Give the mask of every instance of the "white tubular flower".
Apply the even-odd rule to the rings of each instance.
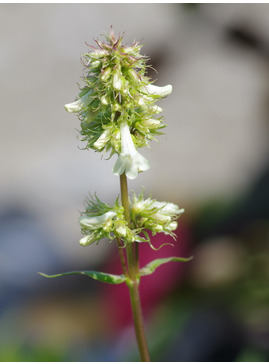
[[[97,227],[101,225],[103,225],[110,221],[112,218],[116,216],[116,213],[113,211],[108,211],[108,212],[104,214],[99,216],[89,217],[81,217],[80,220],[80,224],[82,228],[92,228]]]
[[[92,90],[91,90],[74,102],[65,105],[65,109],[69,112],[73,113],[77,113],[84,109],[86,109],[92,100],[91,96]]]
[[[172,91],[172,85],[168,85],[161,87],[156,86],[151,84],[144,86],[143,91],[149,95],[152,96],[157,96],[163,98],[169,95]]]
[[[145,171],[149,169],[150,167],[149,163],[136,149],[132,139],[128,124],[125,121],[120,124],[121,144],[121,152],[114,166],[113,171],[114,174],[119,176],[125,172],[127,177],[130,179],[135,179],[139,172]]]
[[[164,215],[168,215],[172,216],[175,215],[179,215],[183,213],[185,209],[181,208],[181,209],[176,205],[177,204],[164,202],[154,201],[151,206],[155,208],[158,208],[158,212]]]

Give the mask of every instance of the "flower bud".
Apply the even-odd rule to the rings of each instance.
[[[144,120],[144,124],[147,128],[151,129],[155,129],[159,127],[161,123],[161,121],[157,119],[149,118],[151,119],[148,119]]]
[[[163,224],[165,224],[171,221],[171,217],[157,212],[154,216],[154,217],[158,223]]]
[[[128,74],[133,81],[136,82],[140,82],[140,79],[137,72],[133,69],[129,69],[128,72]]]
[[[150,112],[152,112],[152,114],[158,114],[162,112],[163,111],[162,108],[156,105],[151,106],[149,108]]]
[[[87,235],[85,236],[79,241],[80,245],[85,246],[89,245],[95,242],[95,240],[94,235]]]
[[[101,80],[102,82],[106,82],[109,78],[111,73],[111,68],[106,68],[101,74]]]
[[[98,49],[96,50],[95,51],[91,53],[91,58],[95,58],[98,59],[103,57],[109,53],[106,50]]]
[[[104,130],[104,131],[101,135],[93,145],[97,150],[102,150],[106,145],[110,139],[111,133],[110,127]]]
[[[167,227],[167,229],[168,227],[170,231],[173,231],[177,229],[178,223],[175,221],[170,222]]]
[[[98,60],[98,61],[91,62],[91,65],[90,63],[91,68],[94,68],[92,69],[100,67],[102,63],[102,62]]]
[[[122,84],[121,73],[118,69],[114,72],[113,79],[113,86],[114,90],[119,91],[122,89]]]
[[[105,95],[101,97],[101,103],[104,105],[108,105],[108,99]]]

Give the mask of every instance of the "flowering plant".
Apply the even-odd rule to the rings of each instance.
[[[57,277],[70,274],[82,274],[103,282],[114,284],[126,283],[129,288],[134,320],[136,335],[141,361],[150,361],[143,323],[142,312],[139,293],[139,283],[142,276],[151,274],[162,264],[173,261],[187,261],[191,258],[172,257],[154,260],[143,268],[139,267],[138,249],[140,243],[147,243],[154,249],[149,237],[148,230],[154,235],[161,232],[176,238],[175,231],[177,227],[177,219],[185,210],[172,203],[157,201],[151,198],[144,198],[144,192],[129,197],[127,179],[136,179],[139,173],[147,171],[150,167],[148,160],[137,150],[147,145],[159,135],[164,127],[163,118],[158,115],[163,111],[155,102],[169,95],[172,91],[172,85],[161,87],[153,85],[151,80],[146,76],[148,58],[140,54],[141,46],[136,42],[129,46],[124,46],[122,36],[116,37],[111,28],[110,34],[105,37],[105,41],[96,41],[97,47],[93,47],[91,52],[85,54],[83,59],[85,66],[86,72],[83,78],[84,85],[80,90],[78,97],[74,102],[65,105],[67,112],[77,113],[81,124],[81,130],[82,140],[86,142],[85,149],[92,149],[97,152],[110,153],[109,158],[116,154],[117,158],[112,172],[120,178],[121,199],[117,198],[113,206],[102,202],[97,196],[90,196],[86,201],[86,207],[80,218],[81,233],[85,236],[80,239],[80,245],[85,246],[93,244],[104,238],[117,242],[123,271],[123,275],[117,275],[93,271],[79,271],[63,273],[49,276],[42,274],[47,277]]]

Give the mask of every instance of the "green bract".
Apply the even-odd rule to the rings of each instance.
[[[160,129],[166,126],[162,122],[162,118],[157,116],[163,110],[154,103],[161,98],[165,97],[172,92],[172,85],[161,87],[152,85],[150,80],[146,75],[146,65],[147,57],[140,55],[141,46],[136,42],[130,46],[122,46],[122,36],[116,38],[112,30],[104,42],[96,41],[97,47],[91,47],[93,51],[84,55],[84,60],[86,72],[83,78],[85,85],[81,90],[76,101],[65,106],[67,112],[78,113],[81,124],[81,133],[83,140],[87,142],[86,149],[92,148],[96,151],[110,152],[110,156],[114,154],[120,154],[114,169],[114,174],[121,174],[125,171],[128,178],[135,178],[139,172],[149,169],[149,163],[145,160],[137,162],[139,158],[135,155],[134,150],[148,145],[148,141],[154,139],[155,135],[160,134]],[[131,148],[130,153],[123,146],[127,144],[123,140],[127,134],[126,129],[129,128],[128,144]]]

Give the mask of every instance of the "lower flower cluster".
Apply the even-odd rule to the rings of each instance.
[[[136,227],[140,229],[146,229],[151,231],[153,235],[161,232],[175,237],[175,234],[173,232],[177,227],[177,220],[184,211],[184,209],[180,209],[177,205],[169,202],[160,202],[150,198],[144,199],[143,192],[137,197],[134,193],[133,197],[133,201],[131,207],[131,211],[132,219]]]
[[[87,206],[85,212],[81,214],[80,220],[81,232],[86,235],[79,241],[82,246],[86,246],[96,242],[97,244],[102,238],[107,238],[111,240],[115,238],[130,242],[138,241],[139,237],[136,232],[131,230],[128,226],[128,222],[125,221],[124,216],[124,208],[120,205],[118,201],[112,206],[105,204],[96,197],[94,199],[92,196],[86,200]]]
[[[121,240],[125,244],[135,242],[150,242],[147,232],[149,230],[154,235],[160,232],[176,237],[173,232],[177,227],[177,220],[184,211],[184,209],[180,209],[177,205],[167,202],[160,202],[150,198],[144,199],[142,192],[138,197],[133,193],[132,201],[130,201],[130,211],[131,221],[126,221],[124,217],[124,210],[118,199],[113,207],[104,203],[96,197],[90,197],[87,201],[86,211],[82,213],[80,218],[81,232],[85,235],[80,241],[81,245],[86,246],[99,241],[104,238],[108,238],[112,241],[116,238]]]

